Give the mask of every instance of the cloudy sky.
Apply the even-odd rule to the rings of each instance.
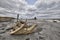
[[[59,18],[60,16],[60,0],[0,0],[0,16],[7,16],[12,17],[16,17],[17,14],[20,14],[20,17],[23,18],[31,18],[35,17],[42,18]]]

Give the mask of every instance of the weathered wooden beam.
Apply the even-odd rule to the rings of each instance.
[[[19,14],[17,14],[17,23],[19,19]]]

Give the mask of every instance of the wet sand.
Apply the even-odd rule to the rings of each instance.
[[[9,33],[11,26],[11,24],[12,26],[14,22],[9,21],[11,22],[0,22],[0,40],[60,40],[60,23],[48,22],[50,21],[44,20],[27,20],[27,23],[32,23],[33,25],[33,23],[37,24],[37,26],[35,30],[34,29],[34,33],[26,35],[10,35]]]

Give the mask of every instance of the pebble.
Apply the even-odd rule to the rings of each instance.
[[[25,39],[28,40],[30,40],[30,38]]]

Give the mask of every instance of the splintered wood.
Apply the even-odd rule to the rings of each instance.
[[[10,34],[28,34],[32,33],[35,28],[36,28],[36,24],[31,25],[30,28],[24,21],[23,23],[19,21],[19,22],[16,23],[16,25],[14,25],[12,30],[11,30]]]

